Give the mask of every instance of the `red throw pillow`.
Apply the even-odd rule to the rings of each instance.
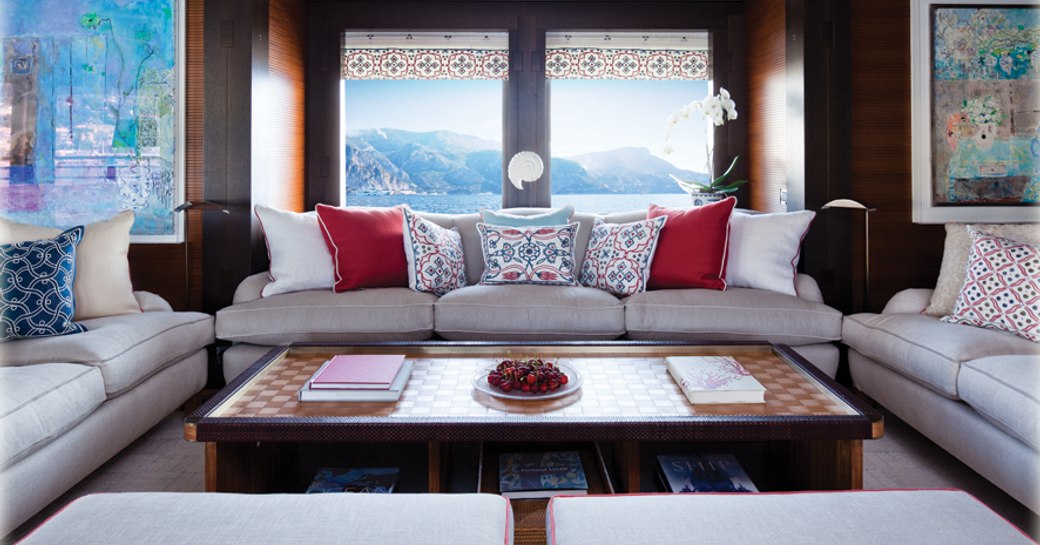
[[[333,258],[335,277],[334,291],[339,292],[364,288],[408,286],[407,263],[404,249],[403,226],[403,206],[388,208],[342,208],[319,204],[316,209],[325,241]]]
[[[666,215],[667,221],[660,233],[656,251],[652,264],[648,287],[652,289],[687,288],[700,288],[722,290],[726,288],[726,272],[729,232],[729,219],[736,202],[736,198],[730,197],[718,202],[688,209],[673,209],[650,204],[647,219]]]

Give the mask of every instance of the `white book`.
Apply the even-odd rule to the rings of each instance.
[[[765,388],[734,358],[729,356],[677,356],[666,358],[668,371],[692,404],[744,403],[764,403]]]
[[[359,402],[384,402],[395,401],[399,399],[410,377],[414,362],[410,360],[405,360],[389,389],[376,390],[372,389],[313,389],[309,380],[298,392],[298,399],[302,402],[338,402],[342,401]]]

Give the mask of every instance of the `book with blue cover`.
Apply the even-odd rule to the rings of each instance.
[[[658,455],[656,468],[660,479],[668,490],[675,493],[692,492],[758,492],[757,488],[734,456],[729,454],[714,454],[694,455]]]
[[[364,493],[391,493],[396,485],[399,469],[395,467],[375,468],[320,468],[305,493],[330,493],[341,492]]]
[[[578,451],[508,453],[500,455],[499,480],[499,491],[501,495],[511,499],[528,498],[545,498],[565,494],[588,494],[588,485]]]

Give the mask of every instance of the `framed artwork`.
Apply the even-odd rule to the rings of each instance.
[[[136,213],[130,239],[135,242],[179,242],[183,240],[183,215],[172,211],[184,199],[183,136],[183,84],[179,66],[184,53],[182,0],[0,0],[0,90],[0,215],[16,222],[64,228],[106,219],[127,208]]]
[[[911,0],[913,219],[915,223],[1040,221],[1040,35],[1040,7],[1032,0],[1006,0],[998,3],[958,0],[937,1]]]

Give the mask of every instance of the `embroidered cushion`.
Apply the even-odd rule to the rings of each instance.
[[[580,280],[582,285],[604,290],[618,296],[626,296],[645,291],[650,276],[651,266],[657,246],[660,233],[668,219],[665,215],[654,218],[625,224],[608,224],[598,217],[592,229],[589,245],[582,266]]]
[[[335,276],[334,292],[340,292],[365,288],[408,286],[408,270],[403,241],[403,206],[388,208],[372,208],[352,207],[342,208],[319,204],[316,209],[326,244],[333,260]]]
[[[73,288],[75,276],[76,248],[83,236],[84,227],[80,226],[68,230],[51,239],[13,243],[0,246],[0,341],[22,338],[71,334],[86,331],[83,326],[72,321],[75,311]]]
[[[405,209],[403,213],[404,248],[407,257],[409,286],[413,290],[441,295],[465,286],[466,281],[462,240],[456,228],[447,229],[426,220]]]
[[[958,323],[1008,332],[1040,343],[1040,247],[983,233],[973,228],[967,228],[973,244],[966,271],[966,278],[951,314],[940,319],[945,322]]]
[[[316,213],[298,213],[280,210],[257,204],[253,209],[260,223],[266,242],[270,264],[268,274],[271,281],[262,288],[261,296],[266,297],[289,292],[318,289],[332,289],[335,283],[333,261],[320,227]]]
[[[722,290],[726,288],[726,270],[728,251],[730,216],[737,201],[731,197],[718,202],[686,209],[672,209],[650,204],[647,219],[663,216],[668,217],[667,223],[661,231],[649,279],[648,289],[695,288]]]
[[[494,211],[484,208],[480,210],[482,221],[490,225],[520,227],[566,225],[575,211],[573,206],[568,205],[561,208],[537,215],[523,216],[512,214],[502,211]]]
[[[575,223],[565,225],[536,227],[519,227],[499,226],[479,222],[476,226],[480,234],[484,268],[480,283],[487,285],[516,283],[554,285],[577,285],[574,274],[574,247],[579,224]]]

